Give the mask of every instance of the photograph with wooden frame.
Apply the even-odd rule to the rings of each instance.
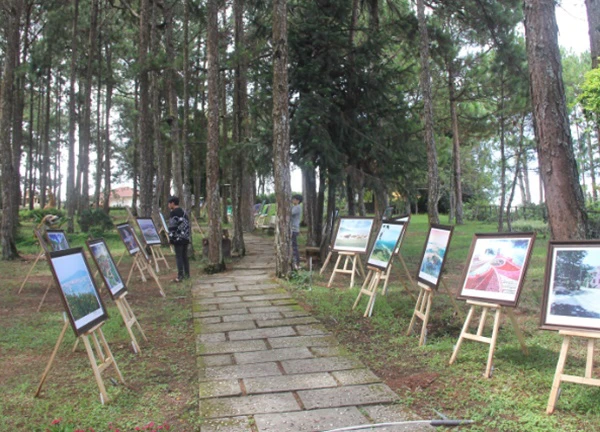
[[[405,222],[399,222],[388,221],[383,222],[378,233],[372,249],[367,261],[367,265],[378,269],[385,272],[389,266],[395,251],[403,236],[405,226]]]
[[[421,258],[417,277],[417,281],[433,289],[437,289],[439,285],[443,268],[446,260],[448,248],[450,243],[454,227],[450,226],[431,224],[429,230]]]
[[[40,246],[44,252],[45,253],[51,252],[52,250],[47,241],[44,237],[42,233],[37,229],[34,229],[34,234],[39,242]]]
[[[374,221],[372,218],[358,217],[342,217],[339,221],[333,246],[333,251],[344,252],[349,252],[366,253],[369,243],[372,228]]]
[[[64,230],[47,230],[45,235],[49,243],[47,243],[50,247],[52,251],[57,251],[66,250],[70,248],[69,244],[66,237]]]
[[[109,317],[100,296],[89,266],[84,256],[83,247],[47,253],[47,257],[63,303],[76,337],[80,336],[90,329],[103,322]]]
[[[169,230],[168,225],[165,219],[163,214],[159,210],[159,215],[162,225],[163,228],[168,237]]]
[[[140,246],[137,241],[135,235],[131,226],[127,223],[117,225],[117,229],[122,240],[128,252],[132,256],[140,251]]]
[[[160,245],[162,242],[159,234],[152,218],[149,217],[145,218],[139,217],[135,219],[137,223],[144,240],[147,245]]]
[[[128,291],[120,273],[108,248],[104,239],[101,238],[87,241],[86,244],[94,261],[113,300],[119,298]]]
[[[554,330],[573,329],[600,331],[600,241],[549,241],[548,249],[540,325],[542,329]]]
[[[526,233],[482,233],[474,235],[463,276],[463,282],[458,298],[484,301],[505,306],[516,307],[518,303],[529,261],[535,240],[535,233],[528,232]]]
[[[410,214],[405,214],[400,216],[399,216],[392,219],[392,222],[402,222],[404,225],[399,242],[398,243],[396,249],[394,253],[397,255],[399,254],[404,238],[407,229],[410,222],[411,216]]]

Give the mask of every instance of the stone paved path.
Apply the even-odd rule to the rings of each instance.
[[[376,376],[357,360],[342,352],[337,342],[315,318],[301,308],[288,292],[277,284],[273,276],[275,266],[272,240],[253,236],[245,236],[248,255],[227,272],[203,278],[193,286],[195,327],[197,331],[197,347],[200,383],[200,414],[205,420],[201,428],[201,432],[299,432],[322,431],[358,425],[402,421],[414,418],[395,403],[399,397]],[[391,426],[374,429],[366,428],[360,430],[389,431],[425,430],[413,426]]]

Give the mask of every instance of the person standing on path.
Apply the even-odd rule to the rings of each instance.
[[[168,206],[171,211],[169,221],[169,242],[174,245],[178,275],[172,282],[179,282],[190,277],[188,253],[188,245],[190,241],[190,225],[188,217],[185,213],[179,206],[179,197],[173,196],[168,199]]]
[[[298,243],[297,239],[300,232],[300,223],[302,212],[300,204],[302,203],[303,199],[302,195],[297,194],[292,196],[292,202],[293,206],[291,212],[291,219],[292,245],[293,258],[292,267],[293,270],[298,270],[300,265],[300,259],[298,247]]]

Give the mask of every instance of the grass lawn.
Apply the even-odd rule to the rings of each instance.
[[[46,286],[51,279],[48,264],[41,259],[21,293],[17,293],[40,248],[32,233],[33,223],[24,221],[19,238],[19,251],[24,259],[11,262],[0,261],[0,362],[0,431],[47,431],[54,420],[63,419],[50,430],[69,431],[76,429],[106,431],[154,430],[161,426],[169,425],[171,431],[199,431],[196,358],[190,285],[169,283],[176,274],[174,259],[167,247],[163,249],[171,266],[171,271],[161,266],[160,281],[168,297],[162,298],[153,280],[143,283],[136,271],[128,288],[128,301],[149,340],[145,342],[134,327],[134,331],[142,350],[140,354],[133,354],[129,337],[116,306],[103,287],[103,299],[108,308],[109,318],[102,328],[127,385],[120,384],[111,367],[102,375],[111,402],[104,406],[100,404],[99,392],[82,342],[73,353],[74,331],[68,330],[38,399],[34,395],[63,325],[63,308],[56,288],[52,286],[40,312],[36,312]],[[116,262],[125,250],[118,233],[114,230],[103,235]],[[85,246],[86,234],[67,234],[71,247]],[[126,255],[118,267],[125,281],[132,264],[131,258]],[[125,213],[116,211],[110,213],[116,224],[125,221]],[[191,262],[192,276],[202,273],[200,260]],[[146,428],[153,421],[155,426]]]
[[[405,336],[416,302],[404,291],[408,286],[408,280],[399,262],[395,261],[387,296],[378,295],[372,318],[362,318],[367,299],[363,299],[356,311],[350,311],[359,289],[348,289],[349,277],[337,276],[333,289],[326,288],[333,264],[320,277],[316,271],[311,278],[307,272],[300,273],[289,285],[298,298],[353,352],[401,396],[402,403],[427,419],[438,418],[438,412],[450,418],[475,420],[474,425],[460,430],[487,431],[596,431],[600,429],[600,388],[573,384],[563,384],[556,411],[550,416],[545,413],[562,339],[557,332],[538,330],[548,239],[537,237],[519,304],[515,313],[530,353],[524,356],[508,317],[503,318],[494,358],[492,379],[484,378],[489,345],[467,340],[463,343],[453,366],[448,362],[465,320],[455,315],[449,296],[442,289],[434,295],[432,312],[425,347],[418,347],[418,335]],[[465,225],[455,227],[444,271],[445,283],[453,293],[458,292],[474,232],[496,232],[496,225],[470,222]],[[428,228],[426,215],[412,216],[401,251],[412,276],[416,275]],[[567,373],[583,375],[586,357],[585,344],[577,340],[572,346],[567,363]],[[492,318],[488,318],[485,335],[491,335]],[[463,300],[458,304],[466,314],[468,308]],[[593,376],[600,377],[600,367],[595,367]]]

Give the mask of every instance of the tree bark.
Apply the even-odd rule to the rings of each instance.
[[[224,264],[221,245],[222,232],[220,208],[219,161],[219,104],[218,81],[218,8],[217,0],[207,0],[208,25],[207,32],[208,103],[208,136],[206,160],[207,179],[206,184],[206,198],[208,225],[208,237],[209,245],[208,256],[209,264],[211,272],[217,272],[224,269]]]
[[[598,68],[600,53],[600,0],[585,0],[589,30],[590,50],[591,60],[593,69]]]
[[[112,152],[110,136],[110,119],[112,104],[112,95],[114,83],[113,81],[112,58],[112,49],[110,43],[106,42],[105,47],[106,68],[107,72],[106,83],[106,95],[105,110],[106,114],[105,119],[105,133],[104,142],[105,146],[104,155],[104,190],[103,209],[108,215],[110,208],[109,198],[111,189],[111,167],[110,163]]]
[[[139,184],[140,216],[146,217],[150,217],[152,212],[152,207],[154,168],[154,160],[152,136],[152,120],[150,110],[150,87],[148,57],[148,51],[150,44],[150,0],[141,0],[140,6],[138,64],[140,69],[139,76],[139,149],[140,156],[139,175],[140,179]]]
[[[320,237],[317,233],[317,212],[318,208],[317,204],[316,175],[314,167],[310,166],[302,169],[305,187],[303,191],[304,195],[303,204],[306,217],[305,218],[307,229],[307,233],[306,246],[315,247],[319,245],[318,239]]]
[[[78,30],[78,22],[79,0],[74,0],[74,12],[72,26],[71,54],[69,96],[69,122],[68,145],[68,164],[67,187],[67,201],[68,232],[74,232],[74,224],[75,212],[78,200],[78,194],[75,188],[75,136],[77,121],[77,114],[76,109],[77,97],[75,87],[77,76],[77,54],[78,46],[77,42]]]
[[[291,232],[290,227],[291,205],[290,152],[289,127],[288,82],[287,4],[287,0],[273,0],[273,109],[272,113],[273,123],[273,156],[274,178],[277,207],[277,221],[275,233],[276,263],[276,276],[281,278],[288,277],[291,270]]]
[[[14,227],[17,222],[14,216],[14,198],[13,179],[19,167],[13,167],[13,152],[11,140],[11,126],[13,118],[13,108],[16,87],[15,70],[18,61],[20,42],[20,22],[22,2],[18,0],[6,1],[3,6],[7,20],[2,27],[5,32],[6,46],[4,60],[4,67],[0,90],[0,148],[3,155],[0,164],[2,171],[1,175],[2,181],[2,220],[0,229],[2,253],[2,260],[11,260],[18,257],[14,234]]]
[[[190,92],[189,88],[190,84],[189,43],[190,45],[189,34],[189,1],[184,1],[184,18],[183,22],[184,30],[183,65],[183,117],[181,139],[181,143],[183,150],[183,202],[186,209],[191,212],[192,205],[191,182],[192,155],[191,144],[188,136],[189,132],[189,98]],[[198,199],[199,191],[196,191],[196,200]],[[174,69],[172,74],[176,75]]]
[[[450,101],[450,111],[452,126],[453,147],[452,156],[453,159],[452,166],[453,171],[452,176],[453,183],[452,187],[453,193],[456,225],[463,225],[462,187],[461,182],[462,174],[461,167],[459,128],[455,84],[454,68],[452,64],[450,64],[448,70],[449,97]]]
[[[554,0],[525,0],[524,5],[527,55],[529,64],[530,83],[536,135],[540,165],[540,174],[544,184],[548,217],[553,239],[558,240],[585,239],[587,231],[587,215],[583,194],[578,181],[578,175],[567,114],[560,53],[558,48],[555,4]]]
[[[424,110],[424,132],[425,142],[427,149],[428,171],[428,211],[429,223],[434,224],[439,223],[439,215],[437,206],[439,198],[439,178],[437,162],[437,154],[434,133],[433,104],[431,89],[431,81],[429,63],[430,59],[429,48],[429,41],[425,13],[424,0],[417,0],[417,9],[418,25],[420,37],[420,61],[421,65],[420,82],[423,96]]]

